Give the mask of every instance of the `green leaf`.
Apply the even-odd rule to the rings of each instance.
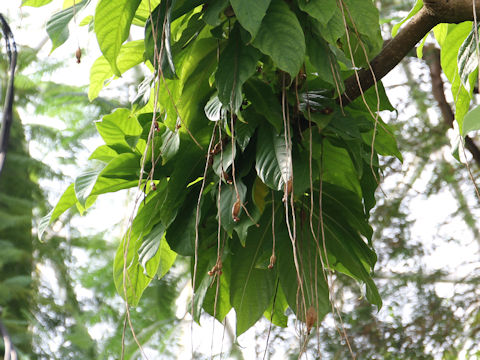
[[[53,0],[22,0],[22,2],[21,6],[27,6],[36,7],[40,7],[50,3]]]
[[[147,20],[145,28],[145,41],[146,57],[151,63],[156,65],[160,59],[162,73],[165,78],[172,79],[176,78],[176,74],[170,42],[171,34],[171,14],[172,8],[175,4],[175,0],[164,0],[155,9],[152,14],[152,18],[154,22],[154,29],[156,33],[156,39],[154,39],[152,25],[150,18]]]
[[[151,264],[146,264],[147,270],[147,275],[144,274],[144,270],[139,262],[139,250],[142,245],[144,238],[152,231],[153,227],[159,223],[158,216],[161,190],[147,200],[146,204],[140,207],[130,229],[128,229],[119,246],[115,255],[113,272],[115,285],[119,294],[132,306],[137,306],[143,292],[150,282],[157,271],[160,255],[158,251],[155,256],[159,259],[150,260]],[[166,185],[166,179],[158,185],[159,190],[165,189]]]
[[[283,190],[285,185],[292,178],[291,169],[291,155],[286,148],[285,138],[283,134],[276,134],[270,126],[261,126],[258,133],[257,144],[256,163],[255,168],[260,179],[271,188],[275,190]]]
[[[296,256],[299,266],[299,274],[304,286],[300,286],[294,260],[294,256],[292,248],[292,243],[288,235],[284,221],[282,223],[283,213],[280,209],[276,212],[279,219],[275,223],[279,223],[279,227],[275,229],[275,233],[277,246],[277,265],[281,288],[285,292],[285,297],[290,307],[301,321],[305,321],[305,311],[312,306],[316,309],[318,320],[322,319],[331,309],[329,301],[328,288],[321,265],[320,255],[316,244],[311,236],[310,231],[304,231],[304,238],[301,242],[297,242]]]
[[[304,34],[300,24],[296,16],[284,1],[273,1],[270,5],[255,39],[252,44],[265,54],[270,56],[276,65],[282,70],[288,72],[293,79],[298,73],[303,63],[306,49]]]
[[[224,106],[229,109],[235,114],[238,110],[243,102],[242,85],[256,72],[256,67],[261,55],[259,51],[252,46],[243,44],[241,39],[239,27],[235,27],[231,33],[227,45],[220,55],[218,67],[215,77],[218,93],[218,97]]]
[[[101,121],[95,123],[99,133],[107,145],[113,146],[115,150],[122,150],[122,152],[130,152],[133,150],[127,139],[129,136],[139,137],[142,133],[142,128],[133,114],[128,109],[121,108],[117,109],[111,114],[104,116]]]
[[[285,295],[280,285],[277,285],[276,293],[272,299],[272,302],[267,310],[265,311],[264,316],[275,325],[285,328],[288,326],[288,316],[284,314],[288,307],[288,303],[285,297]]]
[[[298,3],[301,10],[308,13],[311,16],[316,19],[323,24],[327,24],[329,20],[333,17],[334,13],[339,10],[338,9],[336,0],[298,0]]]
[[[138,252],[138,261],[143,269],[143,274],[148,277],[153,277],[156,272],[160,278],[166,274],[173,264],[176,258],[176,253],[171,250],[166,241],[164,236],[165,228],[160,222],[152,230],[143,240]]]
[[[60,217],[65,211],[69,209],[77,203],[77,199],[75,195],[74,184],[72,183],[65,191],[58,201],[54,208],[44,217],[42,218],[38,227],[38,236],[41,241],[43,234],[47,227]]]
[[[480,130],[480,106],[477,106],[471,110],[465,115],[463,123],[462,132],[462,136],[466,136],[469,132],[474,131]]]
[[[475,32],[473,28],[467,37],[460,47],[458,53],[457,61],[458,71],[462,84],[468,92],[470,89],[470,83],[469,78],[472,73],[477,69],[478,65],[478,48],[475,39]]]
[[[319,161],[319,166],[321,166],[323,170],[322,175],[323,180],[327,182],[336,184],[344,188],[352,191],[361,196],[362,192],[357,171],[353,162],[346,148],[334,146],[331,142],[326,139],[320,140],[316,140],[318,136],[314,136],[314,141],[312,145],[313,153],[313,157]],[[320,142],[323,141],[323,148]],[[322,149],[324,154],[322,157]],[[321,162],[321,161],[323,161],[323,167]]]
[[[230,283],[230,299],[237,315],[236,330],[237,337],[250,328],[263,314],[270,304],[274,293],[275,285],[275,280],[274,273],[268,270],[261,270],[256,268],[255,265],[258,259],[258,249],[266,239],[265,235],[270,230],[271,226],[267,224],[255,232],[260,236],[253,236],[248,239],[245,247],[242,247],[237,243],[232,255],[232,263],[231,267],[232,273]]]
[[[375,4],[370,0],[345,0],[345,6],[348,10],[349,15],[355,20],[355,31],[364,36],[363,41],[370,59],[380,51],[383,45],[383,40],[380,29],[379,20],[379,12]]]
[[[340,69],[335,57],[325,41],[315,34],[309,32],[306,37],[307,43],[307,52],[310,60],[320,78],[334,86],[339,86],[339,90],[342,94],[344,90],[344,85],[343,81],[339,81],[340,73]],[[332,68],[335,73],[332,72]]]
[[[257,127],[262,120],[263,122],[263,117],[256,113],[253,109],[253,107],[249,107],[241,112],[239,118],[244,120],[237,121],[235,124],[235,140],[241,149],[243,153],[249,144],[252,137]]]
[[[217,176],[225,181],[223,172],[228,173],[231,165],[236,156],[236,146],[232,147],[231,141],[227,141],[223,147],[222,152],[214,156],[213,161],[213,165],[212,167]],[[233,154],[231,153],[233,149]]]
[[[470,90],[468,92],[462,84],[458,71],[458,65],[457,61],[459,49],[471,32],[472,26],[472,22],[465,22],[458,24],[448,24],[447,33],[442,41],[441,58],[441,63],[442,69],[452,85],[451,91],[455,102],[455,118],[459,126],[459,129],[462,134],[463,118],[468,111],[470,105],[473,88],[473,84],[476,79],[476,71],[469,75],[469,82],[471,82]]]
[[[314,19],[311,21],[313,25],[322,36],[325,40],[334,46],[337,46],[338,39],[342,37],[345,33],[345,26],[343,22],[343,18],[340,9],[334,13],[333,17],[329,20],[327,24],[324,24]]]
[[[150,15],[151,11],[157,7],[161,0],[142,0],[136,11],[134,18],[131,23],[138,26],[145,27],[145,24]]]
[[[204,109],[206,117],[211,121],[218,121],[226,116],[226,111],[221,103],[217,93],[215,93],[206,104]]]
[[[87,3],[87,0],[83,0],[75,5],[68,8],[62,10],[52,15],[50,19],[46,22],[46,30],[52,42],[52,48],[50,52],[51,53],[58,47],[63,44],[67,40],[69,36],[69,32],[68,28],[69,22],[73,19],[74,15],[80,11]]]
[[[281,105],[270,86],[264,82],[253,78],[245,83],[244,90],[247,98],[251,103],[257,114],[260,114],[266,118],[275,128],[278,133],[283,129],[282,110]]]
[[[217,320],[222,322],[231,309],[232,307],[230,300],[230,289],[231,267],[228,257],[222,264],[222,273],[219,277],[220,284],[218,290],[218,296],[217,293],[216,281],[212,285],[208,287],[203,303],[204,310],[212,316],[215,314]],[[208,277],[208,285],[212,281],[210,277]]]
[[[180,146],[180,137],[177,131],[173,132],[166,126],[164,131],[161,136],[161,140],[160,153],[162,157],[162,165],[164,165],[177,154]]]
[[[213,26],[214,27],[220,24],[221,21],[220,18],[221,15],[223,10],[228,6],[229,2],[228,0],[213,0],[209,2],[208,1],[208,5],[205,11],[203,16],[203,20],[209,25]]]
[[[172,250],[183,256],[194,256],[195,238],[195,233],[196,217],[198,194],[198,190],[196,191],[190,190],[188,193],[179,210],[182,215],[177,217],[168,228],[166,235],[167,240]],[[204,204],[209,201],[204,198],[202,199],[200,215],[203,214]]]
[[[117,57],[123,43],[127,38],[130,32],[130,28],[132,20],[139,5],[141,0],[118,0],[114,1],[108,0],[100,0],[96,8],[94,21],[95,31],[100,49],[110,65],[114,74],[121,77],[121,72],[117,66]]]
[[[110,65],[106,58],[104,56],[100,56],[93,64],[90,70],[90,83],[88,97],[90,101],[94,100],[105,85],[106,81],[111,78],[114,74]],[[117,59],[119,72],[122,74],[131,68],[143,62],[143,57],[145,49],[143,40],[138,40],[125,43],[121,48]]]
[[[251,35],[252,39],[255,38],[261,26],[262,20],[265,16],[266,12],[269,7],[271,0],[230,0],[231,5],[239,22]]]
[[[233,207],[237,200],[237,194],[234,185],[229,185],[222,183],[220,197],[220,213],[221,219],[220,221],[222,226],[229,235],[231,235],[234,228],[237,223],[233,220],[232,211]],[[237,179],[236,182],[237,186],[238,194],[240,198],[241,204],[245,204],[247,189],[245,185],[241,180]],[[240,218],[247,216],[241,208],[237,216]],[[216,194],[218,195],[218,191]]]
[[[79,26],[83,26],[91,24],[93,21],[93,16],[91,15],[89,15],[84,18],[83,18],[79,24]]]
[[[117,156],[109,162],[101,172],[91,191],[90,196],[103,194],[133,187],[138,185],[139,174],[140,170],[140,155],[131,153],[124,153]]]
[[[158,223],[147,236],[144,237],[141,245],[138,251],[138,263],[142,266],[144,275],[152,278],[157,271],[159,263],[158,261],[159,259],[155,256],[159,250],[163,237],[164,239],[165,227],[160,223]],[[146,268],[148,263],[148,269]]]
[[[403,158],[401,153],[398,148],[393,129],[389,125],[385,123],[379,118],[377,126],[377,132],[375,138],[374,147],[375,151],[384,156],[394,156],[398,158],[403,163]],[[362,133],[362,137],[367,145],[371,145],[373,138],[373,130],[366,133]]]
[[[269,194],[270,193],[269,189],[261,180],[258,176],[257,176],[254,183],[252,194],[252,199],[254,203],[257,207],[259,209],[260,213],[263,213],[266,203],[266,198]]]
[[[103,162],[97,161],[93,161],[95,162],[90,162],[88,168],[85,170],[75,179],[74,186],[76,197],[81,205],[86,208],[86,201],[90,194],[100,174],[107,164]]]
[[[106,162],[110,161],[118,155],[118,153],[110,147],[107,145],[102,145],[98,147],[97,147],[91,155],[90,154],[89,160],[98,160]]]
[[[414,6],[411,10],[407,16],[398,23],[393,26],[392,30],[392,34],[393,38],[397,34],[400,27],[417,13],[418,13],[423,6],[423,0],[417,0]]]

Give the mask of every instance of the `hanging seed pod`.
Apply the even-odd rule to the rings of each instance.
[[[314,307],[312,306],[311,305],[307,311],[306,318],[307,333],[310,334],[312,328],[315,324],[317,320],[317,313]]]
[[[223,169],[222,174],[222,175],[227,184],[231,185],[232,183],[232,179],[231,179],[229,174],[225,171]]]
[[[293,189],[293,180],[294,179],[290,178],[287,183],[286,186],[286,191],[287,195],[290,195]]]
[[[80,65],[81,61],[82,52],[80,47],[78,47],[75,53],[76,61],[78,65],[79,63]]]
[[[240,220],[239,215],[238,217],[241,207],[241,203],[240,198],[237,198],[237,200],[234,204],[232,208],[232,217],[234,221],[234,222],[238,222]]]
[[[274,266],[276,262],[276,258],[275,254],[272,254],[270,258],[270,262],[268,266],[269,269],[272,269]]]
[[[150,185],[151,186],[151,190],[156,191],[157,189],[155,182],[152,181]]]

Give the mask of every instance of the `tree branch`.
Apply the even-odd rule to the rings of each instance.
[[[444,121],[449,127],[453,128],[454,119],[455,119],[453,110],[446,99],[444,91],[444,84],[441,75],[440,50],[432,45],[424,48],[424,57],[429,67],[432,83],[432,93],[441,111]],[[465,145],[472,155],[477,165],[480,167],[480,150],[469,136],[465,136]]]
[[[473,20],[473,0],[424,0],[424,5],[421,9],[400,31],[383,49],[370,63],[373,72],[369,69],[362,69],[345,81],[345,91],[342,97],[342,103],[347,104],[361,95],[361,90],[365,91],[391,71],[426,34],[433,29],[434,26],[441,23],[457,23]],[[475,11],[480,15],[480,0],[475,3]]]

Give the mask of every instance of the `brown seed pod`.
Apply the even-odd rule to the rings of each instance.
[[[275,254],[272,254],[270,258],[270,262],[268,266],[269,269],[272,269],[274,266],[276,262],[276,258]]]
[[[76,61],[78,65],[79,63],[80,65],[81,61],[82,52],[80,47],[78,47],[75,53]]]
[[[238,217],[241,207],[241,203],[240,198],[237,198],[237,200],[234,204],[232,208],[232,217],[235,223],[236,222],[237,222],[241,219]]]
[[[311,305],[307,311],[306,318],[307,333],[310,334],[312,328],[315,324],[317,320],[317,313],[314,307],[312,306]]]
[[[232,183],[232,181],[229,175],[226,171],[223,170],[222,173],[222,175],[227,184],[231,185]]]
[[[286,191],[287,195],[290,195],[293,189],[293,180],[291,177],[287,182],[286,187]]]
[[[150,185],[152,190],[155,191],[157,190],[156,184],[152,181]]]

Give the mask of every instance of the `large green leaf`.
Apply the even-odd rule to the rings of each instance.
[[[90,195],[98,195],[111,192],[115,192],[119,190],[130,188],[138,185],[139,174],[140,170],[140,155],[131,153],[124,153],[117,156],[108,163],[99,175],[91,191]]]
[[[471,32],[472,26],[472,22],[464,22],[459,24],[448,24],[446,34],[442,40],[441,55],[441,63],[442,69],[452,85],[452,93],[455,103],[455,118],[459,126],[460,132],[462,132],[463,122],[463,118],[468,111],[470,104],[473,88],[473,83],[476,79],[475,72],[471,74],[469,80],[471,83],[470,89],[468,92],[462,84],[458,71],[458,64],[457,62],[459,50],[465,40]]]
[[[271,0],[230,0],[230,3],[233,9],[238,20],[244,29],[250,32],[252,39],[256,37],[257,33],[259,30],[263,19],[270,4]]]
[[[149,198],[145,204],[141,206],[136,215],[131,227],[127,231],[118,248],[115,256],[113,272],[115,285],[119,294],[133,306],[137,305],[143,292],[150,282],[157,271],[160,260],[158,251],[155,255],[158,258],[152,261],[151,257],[148,265],[146,261],[147,275],[139,262],[139,251],[145,238],[150,234],[155,225],[159,226],[158,230],[162,230],[162,238],[164,229],[163,225],[156,225],[160,222],[157,217],[161,200],[161,193],[166,187],[166,180],[157,186],[159,191]],[[156,231],[149,240],[151,241],[156,238],[155,234],[159,236],[159,231]]]
[[[260,255],[258,250],[267,239],[266,234],[271,233],[271,228],[270,224],[266,224],[257,229],[256,235],[249,238],[244,248],[238,242],[233,252],[232,258],[230,288],[230,300],[235,310],[237,316],[236,327],[236,334],[238,336],[250,328],[263,314],[270,304],[275,288],[275,277],[273,272],[267,269],[260,269],[256,268],[256,264]]]
[[[52,17],[47,21],[46,26],[46,30],[52,42],[52,47],[51,52],[64,43],[68,39],[69,35],[68,25],[73,18],[76,13],[77,13],[87,4],[88,0],[83,0],[73,6],[62,10],[52,15]],[[40,6],[45,4],[41,4]]]
[[[308,14],[324,24],[327,24],[334,14],[338,9],[336,0],[298,0],[299,5],[300,9],[308,13]]]
[[[130,32],[130,28],[132,20],[139,5],[141,0],[118,0],[114,1],[108,0],[100,0],[96,8],[94,22],[97,39],[100,49],[110,65],[114,74],[121,77],[121,72],[117,65],[117,57],[120,51],[121,46],[128,36]]]
[[[275,128],[279,133],[283,127],[282,112],[282,108],[280,102],[273,92],[271,87],[263,81],[253,78],[245,83],[245,92],[247,99],[251,102],[253,107],[257,113],[265,117]]]
[[[107,145],[113,147],[116,151],[123,150],[122,152],[130,152],[137,147],[132,145],[131,139],[139,138],[142,133],[142,128],[133,114],[127,109],[123,108],[119,108],[112,113],[104,116],[101,121],[95,123],[99,133]]]
[[[252,76],[255,72],[258,60],[260,59],[261,53],[252,46],[244,44],[241,39],[239,27],[235,27],[231,33],[227,45],[220,56],[218,67],[215,77],[218,91],[218,97],[224,106],[229,109],[235,114],[238,110],[243,102],[242,87],[246,80]]]
[[[90,83],[88,95],[90,101],[94,100],[105,85],[106,81],[111,78],[114,74],[108,61],[104,56],[100,56],[93,64],[90,70]],[[129,69],[143,62],[143,57],[145,49],[143,40],[136,40],[124,44],[121,48],[117,59],[119,72],[123,74],[125,72]]]
[[[291,169],[291,153],[288,152],[286,146],[284,134],[278,134],[269,126],[261,126],[258,133],[257,144],[256,163],[255,168],[260,179],[271,188],[275,190],[283,190],[285,185],[292,178]]]
[[[340,69],[335,57],[325,41],[315,33],[309,32],[306,37],[307,43],[307,53],[312,64],[318,73],[319,77],[326,81],[334,86],[339,86],[339,90],[342,94],[344,90],[344,85],[343,81],[339,81],[340,73]]]
[[[363,42],[367,50],[368,55],[371,58],[379,52],[383,45],[383,40],[380,29],[379,21],[379,12],[376,6],[371,0],[344,0],[345,6],[348,10],[348,16],[352,17],[355,24],[355,31],[362,35],[363,35]]]
[[[165,239],[164,232],[165,234],[165,227],[159,222],[144,239],[138,251],[138,261],[143,269],[144,275],[151,277],[157,272],[160,278],[165,275],[174,263],[177,254],[171,250]]]
[[[208,287],[203,302],[203,309],[212,316],[215,316],[218,321],[222,322],[231,309],[230,296],[231,289],[230,286],[231,270],[230,261],[226,260],[222,265],[222,275],[213,283],[211,278],[207,279],[209,284],[213,285]],[[217,296],[217,292],[216,281],[221,281],[220,282]]]
[[[321,22],[314,19],[313,18],[311,22],[326,41],[335,46],[339,38],[345,34],[345,26],[343,20],[342,14],[339,10],[334,13],[333,17],[329,20],[327,24]]]
[[[334,146],[331,142],[324,138],[322,148],[319,142],[313,142],[313,157],[319,160],[319,166],[322,166],[322,176],[324,181],[336,184],[344,188],[352,191],[361,196],[362,192],[359,181],[359,177],[354,164],[348,152],[345,148]],[[322,149],[324,154],[322,157]]]
[[[282,70],[288,72],[293,79],[298,73],[303,63],[306,49],[305,40],[302,28],[296,16],[284,1],[273,1],[270,5],[255,39],[252,44],[265,54],[270,56],[276,65]]]
[[[299,273],[302,285],[299,284],[297,272],[295,265],[292,244],[285,226],[283,212],[279,209],[276,221],[280,225],[275,232],[276,238],[278,259],[277,266],[280,280],[280,284],[285,294],[286,300],[299,319],[305,322],[305,313],[312,305],[316,310],[318,319],[321,320],[330,310],[329,296],[328,287],[325,279],[319,252],[319,247],[321,250],[321,242],[318,248],[310,233],[309,229],[302,232],[301,227],[297,230],[302,233],[302,241],[297,243],[296,253],[297,261],[299,265]]]

